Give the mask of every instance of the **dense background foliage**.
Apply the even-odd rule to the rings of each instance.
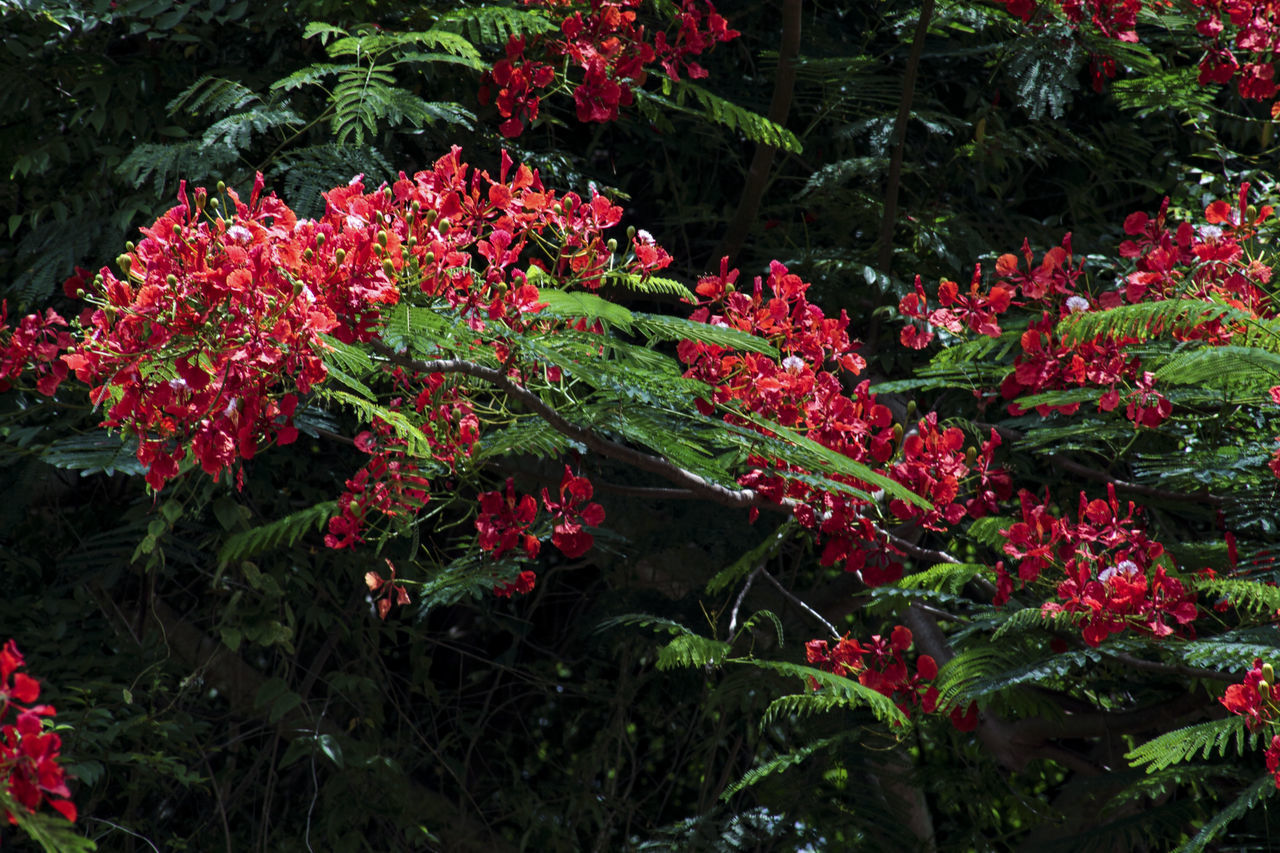
[[[660,275],[693,286],[727,254],[748,282],[775,258],[804,279],[829,318],[843,310],[901,442],[930,411],[977,450],[997,430],[997,464],[1059,516],[1075,520],[1078,496],[1139,502],[1145,528],[1173,557],[1201,606],[1195,628],[1158,640],[1135,629],[1093,643],[1070,618],[1041,617],[1055,590],[1020,587],[997,609],[996,568],[1022,507],[1007,493],[987,520],[894,527],[906,577],[879,587],[823,562],[823,547],[785,518],[673,494],[664,479],[565,441],[491,442],[462,476],[441,478],[428,513],[353,550],[324,546],[344,482],[367,460],[356,443],[372,412],[318,394],[299,410],[297,443],[265,450],[219,482],[193,471],[150,493],[130,444],[99,428],[103,411],[69,383],[51,397],[21,385],[1,395],[0,640],[15,637],[57,714],[81,830],[103,850],[167,850],[1168,849],[1180,843],[1267,847],[1267,811],[1247,808],[1273,790],[1261,738],[1230,718],[1218,697],[1275,647],[1275,443],[1276,327],[1266,280],[1255,302],[1194,292],[1102,320],[1161,382],[1171,409],[1153,425],[1098,406],[1104,387],[1026,386],[1046,409],[1014,415],[996,393],[1038,308],[1021,297],[998,336],[941,332],[930,350],[901,347],[902,306],[918,275],[933,308],[941,277],[965,283],[980,260],[989,294],[999,258],[1028,242],[1036,263],[1069,232],[1082,294],[1120,289],[1136,262],[1120,250],[1133,211],[1204,225],[1205,206],[1251,184],[1248,204],[1261,205],[1274,186],[1273,119],[1266,103],[1199,81],[1201,3],[1140,12],[1135,43],[1108,38],[1046,3],[1029,16],[987,2],[727,2],[717,8],[741,35],[700,58],[709,76],[672,81],[656,70],[612,122],[580,123],[571,93],[550,94],[520,136],[504,137],[497,103],[478,94],[512,34],[553,34],[559,19],[538,5],[374,2],[17,2],[0,2],[0,229],[0,281],[11,321],[49,306],[72,318],[82,307],[61,289],[78,265],[97,271],[171,205],[180,185],[251,189],[256,172],[302,218],[324,215],[323,193],[361,174],[369,191],[461,147],[467,161],[496,175],[504,150],[559,192],[604,193],[675,258]],[[606,519],[590,552],[570,558],[546,544],[535,561],[502,563],[502,582],[534,567],[538,586],[526,596],[494,596],[494,564],[473,545],[476,496],[514,479],[527,494],[559,488],[567,461],[589,472]],[[942,714],[913,713],[910,725],[834,681],[807,694],[804,645],[828,625],[862,641],[905,623],[938,664]],[[637,316],[688,317],[675,288],[614,281],[598,292]],[[685,433],[620,434],[687,466],[720,464],[693,441],[714,434],[690,420]],[[410,583],[411,600],[380,619],[367,577],[391,560]],[[622,382],[593,388],[592,405],[663,409],[666,390]],[[614,366],[648,328],[589,301],[580,306],[616,328]],[[1271,220],[1240,239],[1249,260],[1267,263]],[[1196,337],[1208,303],[1239,337]],[[945,713],[975,703],[978,729],[960,732]],[[493,422],[516,423],[496,395],[477,404]],[[649,26],[661,30],[675,6],[644,5]],[[1142,746],[1185,725],[1209,725],[1183,738]],[[672,356],[675,343],[654,333],[653,351]]]

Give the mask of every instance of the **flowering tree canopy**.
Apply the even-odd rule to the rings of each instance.
[[[60,97],[7,103],[31,132],[11,132],[13,192],[0,195],[13,245],[0,252],[0,463],[14,496],[0,528],[6,643],[0,651],[0,813],[44,850],[114,849],[123,839],[177,849],[969,849],[1115,839],[1127,849],[1245,845],[1268,831],[1262,801],[1280,787],[1275,503],[1280,486],[1280,309],[1272,290],[1275,11],[1268,4],[1100,2],[867,4],[869,8],[595,0],[476,5],[303,3],[289,16],[239,3],[157,9],[135,2],[24,5],[0,13],[15,34],[5,96],[46,67]]]

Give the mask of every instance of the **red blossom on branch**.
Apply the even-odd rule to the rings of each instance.
[[[66,774],[58,762],[61,742],[57,734],[45,730],[42,718],[52,718],[56,712],[52,705],[34,705],[41,689],[37,680],[18,670],[24,667],[25,662],[14,641],[10,638],[0,650],[0,784],[11,799],[33,814],[45,802],[69,821],[76,821],[77,812],[66,783]],[[9,823],[17,823],[14,814],[3,813]]]

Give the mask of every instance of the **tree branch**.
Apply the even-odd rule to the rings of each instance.
[[[458,373],[486,381],[525,406],[558,432],[581,443],[600,455],[660,476],[708,500],[727,506],[741,508],[769,504],[754,490],[729,488],[709,481],[660,457],[649,454],[608,439],[586,428],[571,423],[530,390],[514,382],[500,370],[459,359],[420,361],[399,353],[379,341],[371,341],[371,348],[387,361],[420,373]]]
[[[750,229],[756,218],[766,186],[772,162],[777,150],[776,146],[761,143],[757,145],[752,161],[746,174],[739,202],[725,235],[711,262],[727,255],[731,262],[741,250]],[[769,120],[780,126],[785,125],[790,109],[796,77],[796,59],[799,53],[802,0],[783,0],[782,15],[782,30],[777,72],[768,116]]]
[[[885,275],[889,275],[893,254],[893,234],[897,218],[897,211],[907,127],[909,120],[919,66],[928,29],[934,9],[934,0],[924,0],[921,6],[903,82],[903,91],[892,133],[893,148],[887,178],[883,218],[879,238],[878,270]]]

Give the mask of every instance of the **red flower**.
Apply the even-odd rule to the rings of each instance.
[[[542,503],[555,519],[552,541],[567,557],[574,558],[582,556],[593,546],[594,538],[583,530],[583,525],[596,527],[603,523],[605,516],[603,508],[598,503],[589,503],[582,505],[592,497],[593,489],[589,480],[583,477],[574,476],[567,464],[559,490],[559,501],[553,501],[546,489],[542,489]]]

